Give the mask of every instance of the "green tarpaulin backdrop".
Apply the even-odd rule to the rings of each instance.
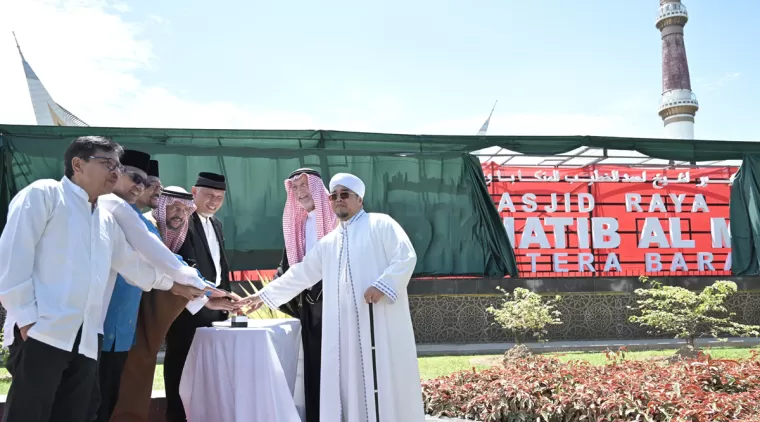
[[[190,188],[201,170],[226,174],[228,182],[228,193],[225,204],[217,216],[223,221],[229,260],[233,269],[275,268],[279,262],[283,248],[282,214],[285,198],[284,180],[290,172],[299,167],[311,167],[319,170],[326,181],[337,172],[351,172],[362,178],[366,185],[365,210],[390,214],[403,226],[412,240],[418,255],[417,275],[468,275],[501,277],[507,274],[517,275],[514,255],[497,212],[491,202],[478,159],[468,154],[467,142],[437,142],[433,139],[422,142],[414,137],[317,131],[166,130],[24,126],[0,126],[3,145],[2,197],[5,213],[9,200],[17,191],[36,179],[62,177],[62,154],[71,140],[80,135],[106,135],[128,148],[138,149],[149,153],[159,160],[163,186],[176,185]]]
[[[759,156],[746,156],[744,159],[731,189],[730,212],[730,224],[732,255],[732,270],[735,275],[760,275],[760,189],[760,160]]]
[[[419,256],[417,275],[517,275],[514,254],[487,191],[479,163],[469,152],[495,146],[530,155],[551,155],[565,153],[583,146],[618,150],[633,150],[657,159],[692,161],[745,159],[731,193],[731,228],[734,272],[739,275],[760,274],[760,179],[760,143],[748,142],[600,137],[426,136],[318,131],[256,131],[23,126],[0,125],[0,144],[3,152],[0,164],[0,203],[6,204],[0,216],[4,223],[8,200],[20,189],[38,178],[60,178],[62,171],[62,152],[74,137],[84,135],[106,135],[127,147],[147,151],[160,160],[163,185],[191,186],[199,170],[224,173],[229,181],[229,195],[219,217],[223,220],[231,264],[235,269],[272,268],[279,261],[282,245],[281,215],[285,199],[283,180],[295,168],[307,166],[320,170],[326,180],[337,172],[353,172],[367,183],[366,210],[388,213],[400,222],[412,239]]]

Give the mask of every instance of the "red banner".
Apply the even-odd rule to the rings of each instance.
[[[486,163],[483,167],[489,190],[502,218],[516,254],[521,277],[617,276],[662,275],[730,275],[730,233],[728,229],[730,186],[738,168],[728,167],[667,169],[605,165],[591,166],[581,169],[558,169],[551,167],[509,167]]]

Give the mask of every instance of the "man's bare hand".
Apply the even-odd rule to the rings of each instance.
[[[239,302],[233,302],[225,297],[220,298],[213,298],[208,301],[205,306],[210,309],[215,310],[225,311],[232,312],[237,311],[240,307]]]
[[[382,299],[386,295],[376,287],[372,286],[365,291],[364,297],[366,303],[376,303]]]
[[[213,298],[226,298],[230,297],[230,293],[225,291],[224,290],[209,286],[207,286],[204,290],[204,292],[211,292],[210,296],[208,297]]]
[[[203,296],[205,294],[202,290],[189,286],[183,285],[178,283],[174,283],[169,291],[173,294],[179,296],[183,297],[191,301]]]
[[[256,295],[252,295],[242,299],[239,303],[241,304],[241,308],[249,311],[250,312],[254,312],[260,308],[263,304],[262,299]]]
[[[30,329],[34,326],[34,323],[19,328],[23,341],[26,341],[28,338],[28,333]]]
[[[245,315],[241,301],[243,300],[240,296],[233,292],[229,292],[228,299],[239,308],[236,310],[231,313],[234,315]]]

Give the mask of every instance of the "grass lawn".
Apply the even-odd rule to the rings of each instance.
[[[477,356],[448,356],[419,358],[419,365],[422,379],[428,379],[450,374],[461,370],[478,369],[484,369],[501,362],[502,355],[481,355]],[[555,356],[562,362],[578,360],[586,361],[593,365],[603,365],[608,362],[605,353],[573,352],[553,353],[546,355]],[[706,349],[714,359],[741,359],[751,357],[752,351],[760,352],[760,348],[727,348],[718,348]],[[642,360],[667,358],[675,353],[676,349],[626,352],[624,357],[628,360]]]
[[[484,369],[500,362],[501,355],[480,355],[478,356],[457,356],[423,357],[418,359],[420,372],[423,379],[428,379],[450,374],[461,370],[478,369]],[[735,359],[750,358],[752,350],[760,352],[760,348],[714,348],[708,349],[712,357],[718,359]],[[604,353],[569,352],[561,354],[549,354],[556,356],[562,361],[583,360],[595,365],[604,365],[607,361]],[[625,358],[631,360],[640,360],[664,358],[675,353],[675,349],[664,350],[627,352]],[[10,384],[10,376],[3,367],[0,371],[0,394],[6,395]],[[153,387],[154,390],[163,390],[163,366],[159,365],[156,369]]]

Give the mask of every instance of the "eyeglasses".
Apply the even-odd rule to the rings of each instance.
[[[128,171],[124,173],[124,174],[129,176],[135,184],[140,185],[142,185],[145,189],[149,186],[147,178],[144,177],[139,174],[138,174],[134,172]]]
[[[338,193],[333,193],[329,195],[329,200],[333,202],[337,200],[339,198],[343,200],[347,200],[350,196],[352,192],[344,192],[346,191]]]
[[[117,161],[110,157],[100,156],[89,156],[88,159],[97,159],[103,161],[99,161],[110,171],[116,171],[120,173],[124,173],[124,168],[121,163]]]

